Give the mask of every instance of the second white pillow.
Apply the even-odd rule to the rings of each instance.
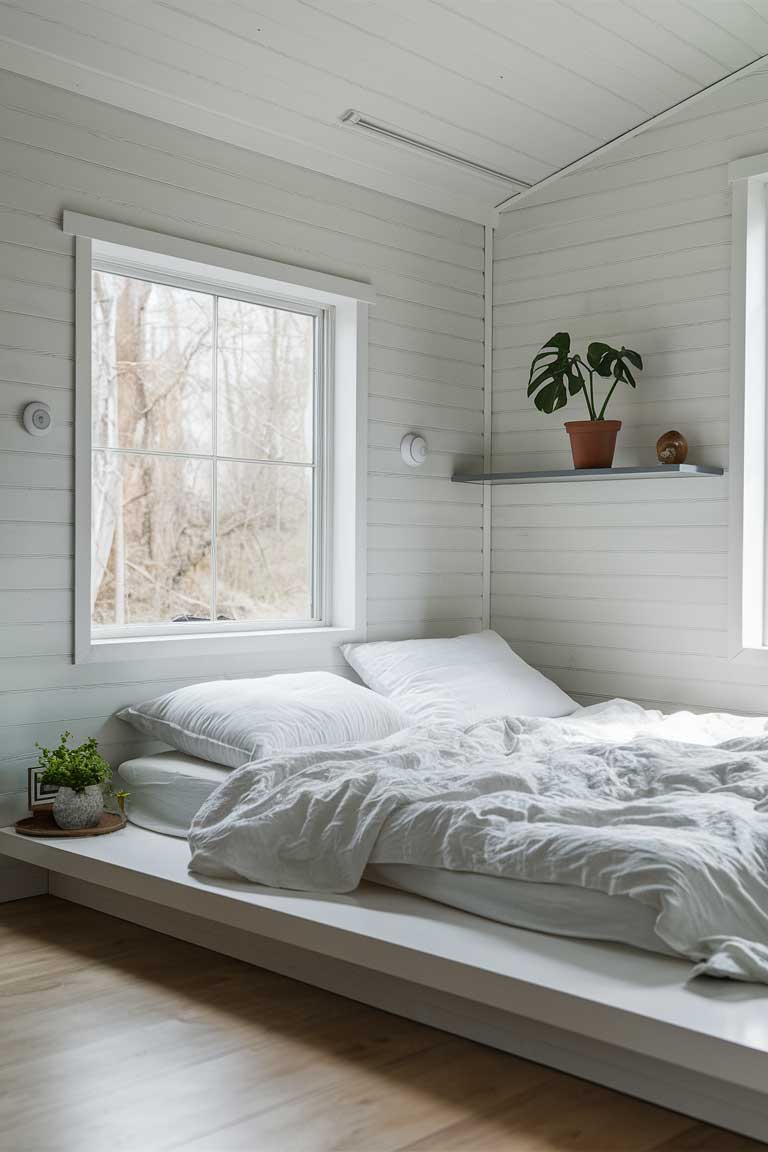
[[[555,684],[522,660],[496,632],[485,631],[452,638],[342,645],[342,653],[360,677],[369,687],[387,697],[414,721],[438,722],[454,721],[466,726],[479,720],[502,715],[556,717],[573,713],[579,706]]]

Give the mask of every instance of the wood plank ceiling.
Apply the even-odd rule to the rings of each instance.
[[[276,157],[474,220],[485,220],[493,206],[517,190],[514,184],[367,134],[339,121],[350,107],[395,130],[532,184],[663,110],[768,52],[768,0],[131,0],[0,0],[0,66]]]

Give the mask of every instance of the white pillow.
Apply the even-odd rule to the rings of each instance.
[[[189,755],[234,768],[258,759],[295,748],[372,741],[387,737],[405,726],[409,721],[394,705],[371,691],[336,675],[321,671],[250,679],[225,680],[191,685],[144,703],[123,709],[117,715],[143,733]]]
[[[502,715],[550,717],[569,715],[579,706],[551,681],[525,663],[493,630],[453,638],[348,644],[341,649],[349,663],[368,686],[391,700],[414,721],[459,721],[464,727],[479,720]]]

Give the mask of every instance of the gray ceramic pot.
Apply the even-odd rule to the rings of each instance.
[[[54,797],[52,812],[54,821],[60,828],[70,830],[95,827],[99,822],[104,806],[102,789],[100,785],[90,785],[81,792],[77,792],[68,787],[60,787]]]

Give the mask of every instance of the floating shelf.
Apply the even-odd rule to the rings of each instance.
[[[724,468],[686,464],[672,464],[647,467],[628,467],[589,469],[572,469],[531,472],[496,472],[476,474],[453,474],[452,482],[465,483],[516,484],[547,483],[598,480],[643,479],[658,477],[677,477],[723,476]]]

